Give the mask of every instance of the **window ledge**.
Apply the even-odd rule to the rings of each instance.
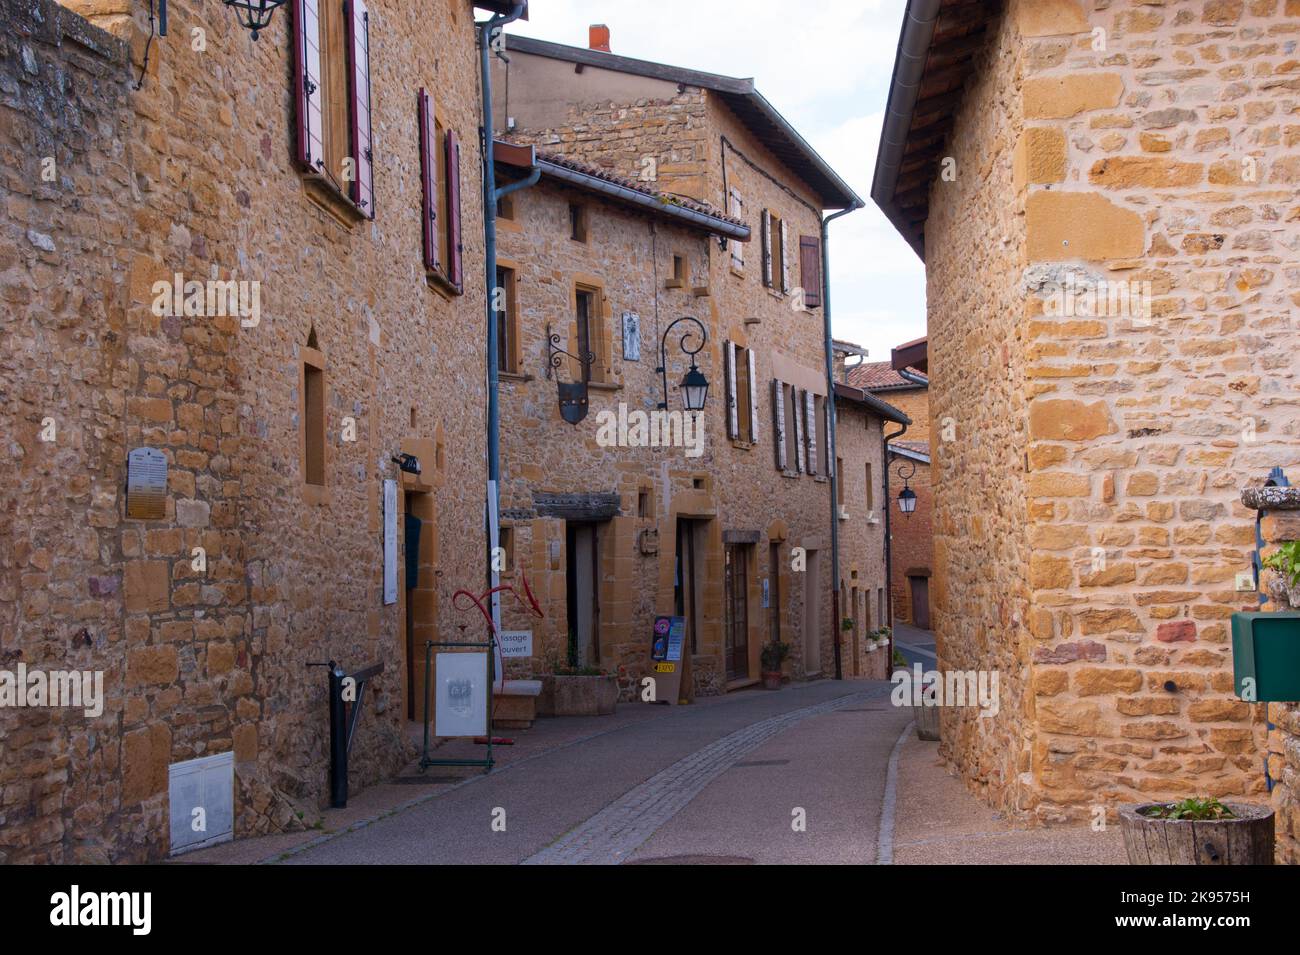
[[[331,497],[328,486],[324,485],[306,484],[302,485],[304,503],[310,506],[329,506]]]
[[[781,475],[786,478],[797,479],[803,475],[799,472],[788,469],[781,470]]]
[[[590,390],[612,392],[622,390],[623,386],[622,382],[606,382],[590,381],[587,383]]]
[[[536,377],[528,373],[512,372],[498,370],[498,379],[503,380],[524,383],[534,381]]]
[[[312,203],[330,215],[344,227],[350,229],[357,223],[367,218],[366,214],[361,210],[330,181],[324,176],[314,173],[303,173],[302,180],[305,194]]]
[[[426,268],[426,280],[429,286],[447,296],[458,296],[463,295],[463,287],[455,285],[440,271]]]
[[[756,446],[754,442],[746,441],[742,439],[731,439],[732,446],[738,449],[747,451],[751,450]]]

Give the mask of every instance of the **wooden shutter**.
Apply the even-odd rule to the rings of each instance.
[[[744,260],[744,243],[734,238],[728,239],[731,255],[731,265],[734,270],[743,270]],[[743,219],[744,209],[744,203],[739,193],[733,189],[730,196],[731,202],[731,214],[734,218]]]
[[[297,139],[296,157],[300,165],[309,170],[318,171],[324,164],[323,125],[321,77],[320,24],[318,0],[293,0],[293,37]]]
[[[800,283],[804,290],[804,305],[808,308],[818,308],[821,303],[822,280],[820,258],[820,240],[813,236],[800,236],[799,244],[800,264]]]
[[[777,379],[772,380],[772,405],[774,416],[774,428],[776,456],[776,465],[778,469],[784,471],[787,467],[787,452],[785,428],[784,389],[783,383]]]
[[[418,94],[418,116],[422,188],[422,213],[423,259],[426,269],[441,270],[439,235],[439,224],[437,220],[438,197],[437,186],[436,128],[433,101],[425,89],[421,88]]]
[[[769,209],[763,209],[761,215],[761,229],[762,283],[769,288],[773,286],[773,263],[772,230],[771,215]]]
[[[354,178],[350,185],[351,199],[366,216],[374,219],[373,162],[373,143],[371,109],[370,54],[370,40],[368,10],[363,0],[346,0],[345,11],[350,89],[351,154],[354,164]]]
[[[792,415],[794,423],[794,435],[796,472],[805,473],[805,454],[806,446],[805,439],[803,434],[805,427],[802,421],[803,416],[800,411],[799,391],[791,386]]]
[[[749,432],[749,440],[756,443],[758,439],[758,429],[757,424],[758,412],[757,380],[755,372],[755,352],[751,348],[747,351],[748,373],[748,388],[750,404]]]
[[[781,250],[781,260],[780,264],[781,274],[781,292],[790,291],[791,261],[788,226],[785,221],[781,219],[780,226]]]
[[[448,226],[447,237],[448,248],[447,255],[449,266],[447,277],[453,286],[460,292],[463,282],[462,239],[460,199],[459,146],[458,136],[454,130],[448,129],[446,136],[446,177]],[[599,320],[599,314],[592,319]]]
[[[819,467],[817,458],[818,446],[816,431],[817,425],[815,397],[811,391],[804,391],[805,428],[807,449],[807,473],[812,474],[822,473]]]
[[[732,439],[737,438],[739,433],[738,426],[737,381],[735,351],[735,343],[727,340],[725,348],[726,395],[727,409],[727,436]]]

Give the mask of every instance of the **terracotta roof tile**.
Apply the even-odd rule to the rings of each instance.
[[[905,378],[891,367],[891,362],[865,362],[850,367],[847,372],[848,383],[855,387],[868,391],[873,391],[896,388],[909,388],[918,387],[918,383]]]

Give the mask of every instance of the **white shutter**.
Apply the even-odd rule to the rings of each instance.
[[[804,392],[805,404],[807,451],[807,471],[811,474],[818,474],[822,473],[818,465],[816,429],[817,425],[815,407],[815,395],[809,391]]]
[[[737,239],[733,238],[728,241],[731,253],[731,267],[739,271],[743,270],[744,260],[744,243]],[[731,192],[731,214],[734,218],[743,220],[744,214],[744,203],[739,193],[734,188]]]
[[[784,386],[780,380],[774,379],[772,383],[772,404],[774,415],[774,429],[776,453],[776,462],[778,469],[784,471],[787,467],[787,453],[785,429],[784,394]]]
[[[806,469],[804,427],[799,407],[799,391],[791,386],[791,396],[794,425],[794,441],[796,448],[795,462],[797,473],[804,473]]]
[[[726,376],[727,418],[728,437],[734,439],[738,437],[738,420],[735,343],[727,340],[725,350]]]
[[[789,238],[787,224],[783,219],[780,223],[781,253],[781,289],[783,293],[790,290],[791,262]]]
[[[770,288],[773,284],[773,249],[771,215],[769,209],[763,209],[761,216],[762,268],[762,280],[764,285]]]
[[[747,352],[748,374],[748,387],[750,406],[749,429],[749,440],[756,443],[758,439],[758,428],[757,424],[759,403],[757,393],[757,380],[755,370],[756,364],[754,350],[750,348]]]

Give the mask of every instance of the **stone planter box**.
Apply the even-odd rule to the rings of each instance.
[[[1136,865],[1272,865],[1274,860],[1274,811],[1266,806],[1236,803],[1224,803],[1234,814],[1234,818],[1202,821],[1158,819],[1142,815],[1141,811],[1163,803],[1147,803],[1120,807],[1121,828],[1129,863]]]
[[[618,696],[617,676],[612,675],[571,676],[554,675],[541,676],[542,690],[538,697],[536,709],[539,716],[585,716],[608,715],[615,713]]]
[[[926,741],[940,741],[939,707],[922,705],[914,708],[915,715],[916,731],[918,739]]]

